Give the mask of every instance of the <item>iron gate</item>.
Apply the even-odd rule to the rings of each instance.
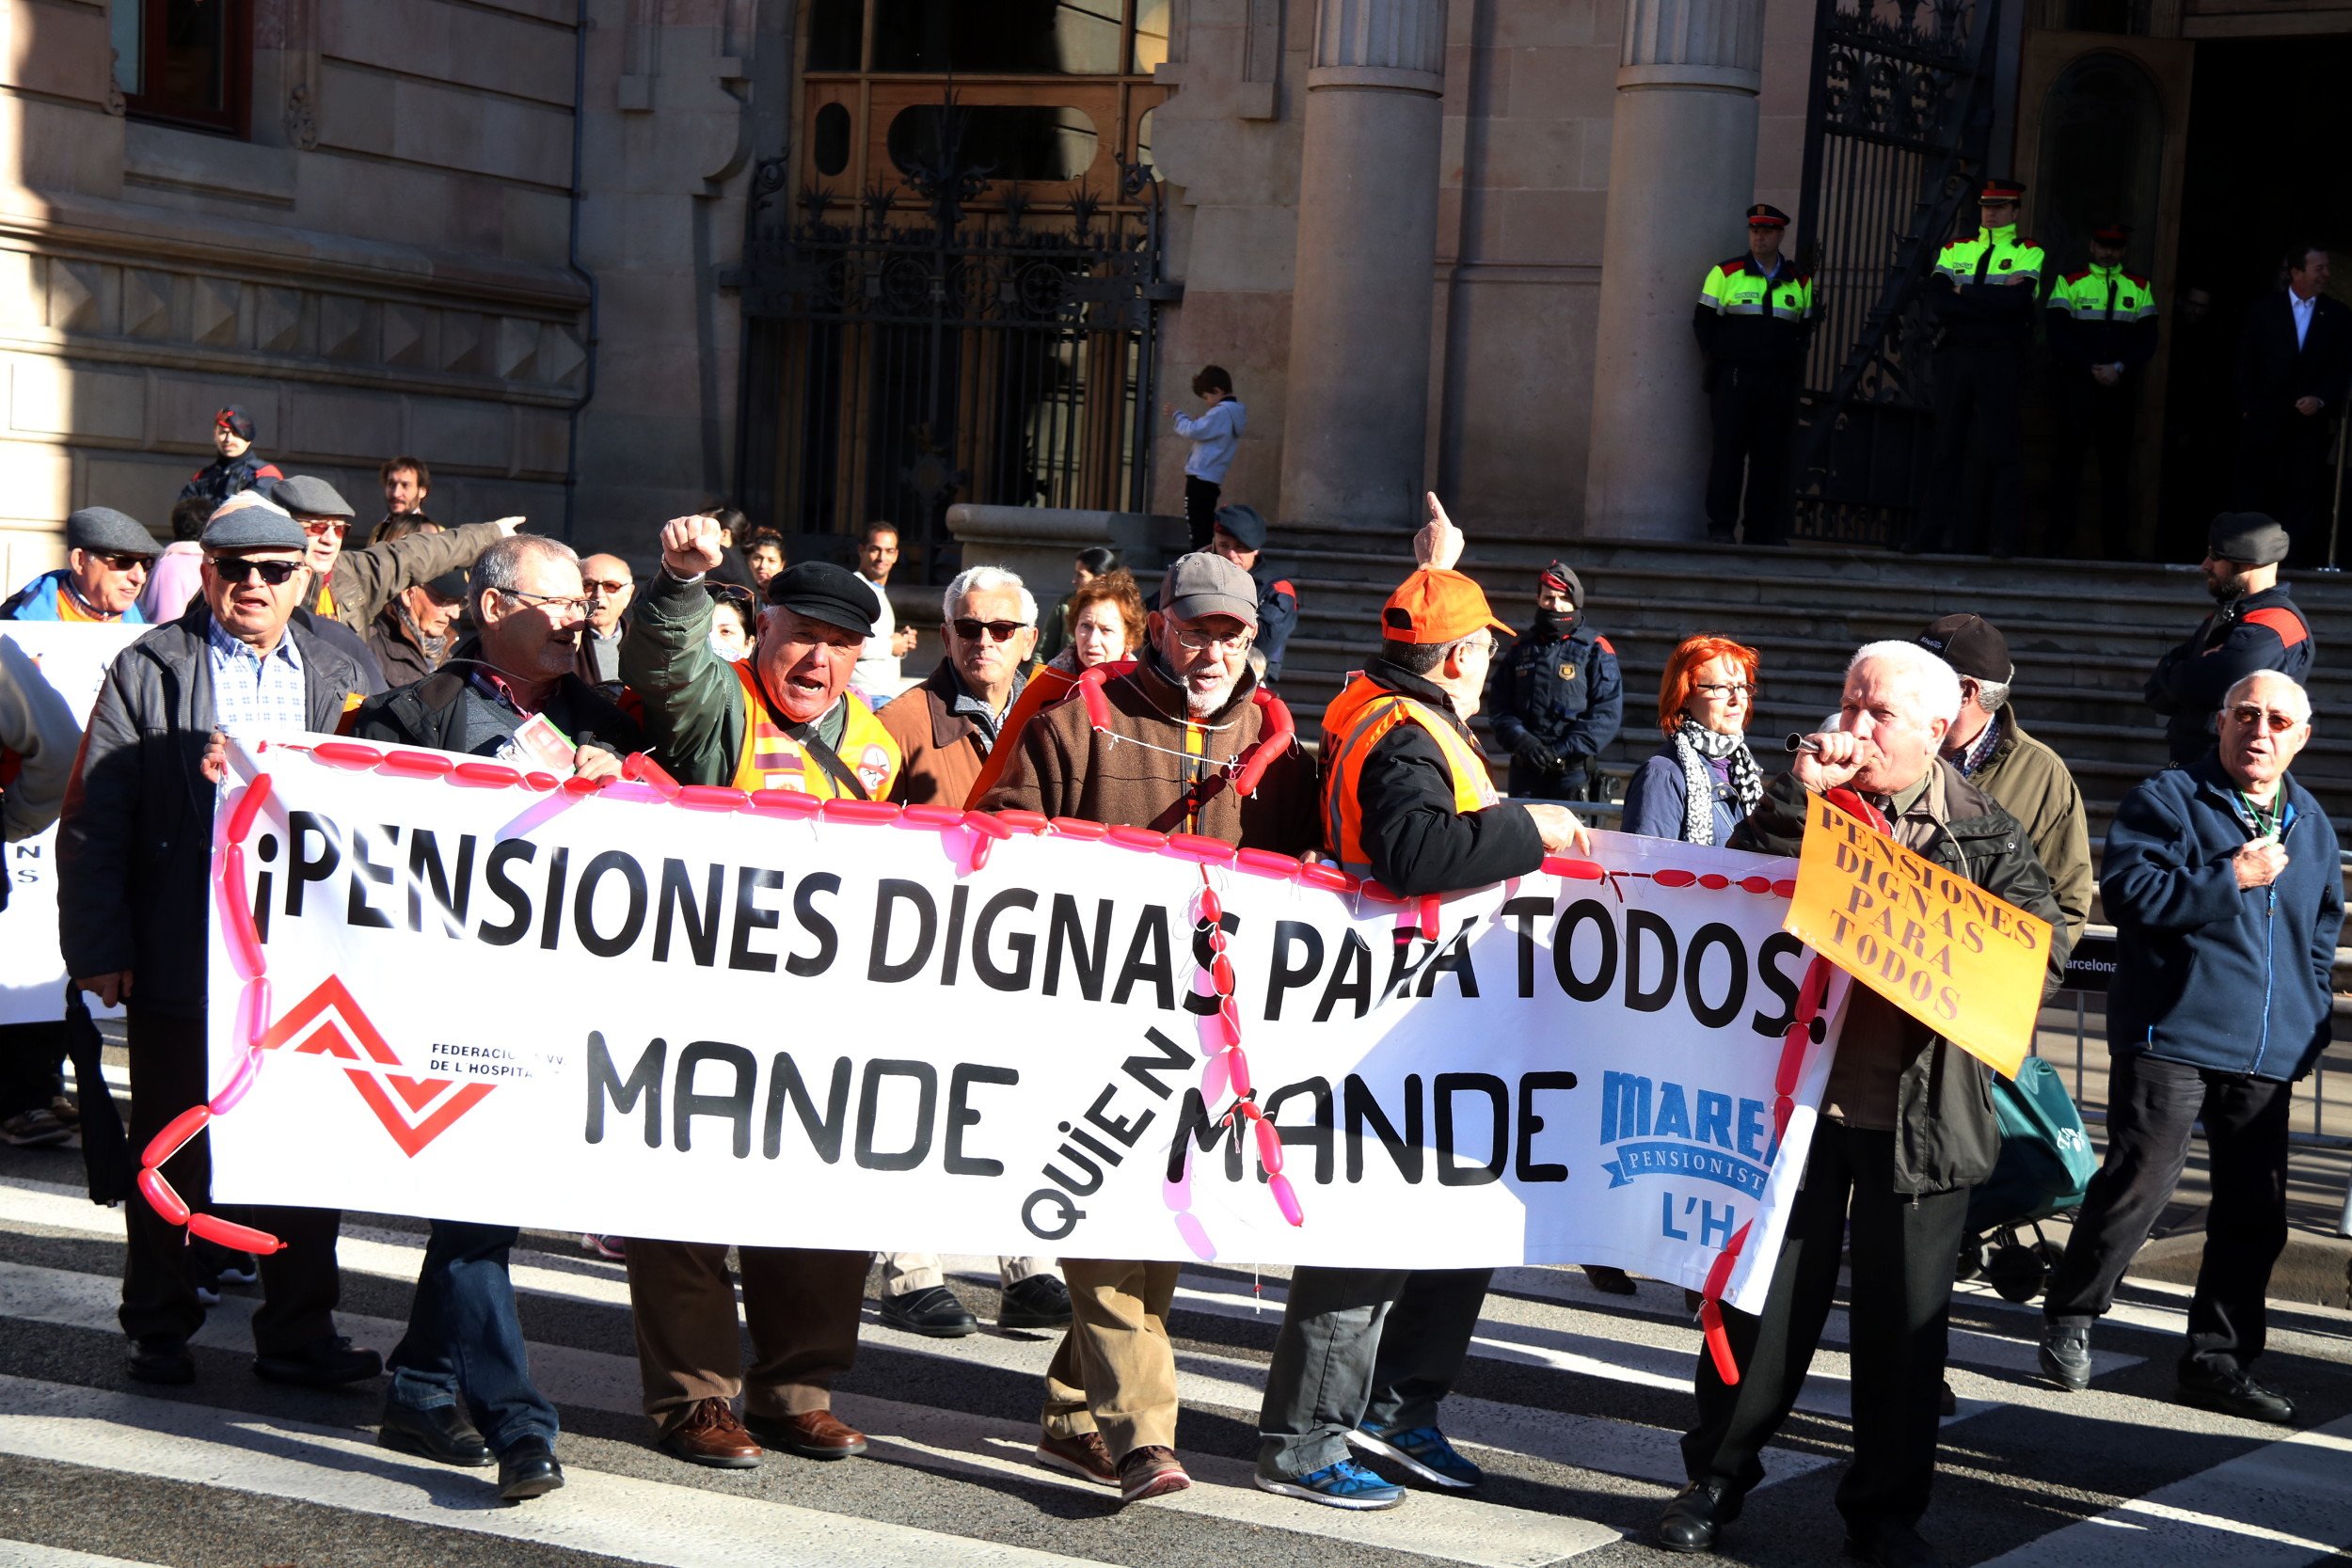
[[[763,166],[755,182],[742,281],[747,340],[742,489],[746,513],[791,535],[852,535],[878,519],[898,526],[911,577],[938,581],[955,560],[945,514],[954,502],[1143,511],[1148,496],[1157,307],[1179,293],[1162,278],[1162,189],[1148,166],[1122,166],[1118,201],[1109,204],[1081,182],[1042,202],[1017,184],[1001,186],[988,211],[966,210],[989,187],[988,171],[961,161],[958,113],[949,103],[938,150],[896,189],[875,186],[852,202],[818,186],[804,190],[785,213],[783,160]]]
[[[1820,0],[1799,215],[1822,315],[1808,354],[1794,458],[1794,531],[1800,538],[1884,545],[1899,541],[1923,499],[1932,446],[1932,321],[1928,288],[1938,251],[1980,183],[1994,113],[1994,70],[2001,0]]]

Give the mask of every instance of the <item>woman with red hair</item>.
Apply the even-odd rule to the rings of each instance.
[[[1685,640],[1669,657],[1660,685],[1659,725],[1667,741],[1631,778],[1625,802],[1624,832],[1706,845],[1725,845],[1735,825],[1754,808],[1762,794],[1762,770],[1743,739],[1756,688],[1759,657],[1755,650],[1724,637],[1705,634]]]

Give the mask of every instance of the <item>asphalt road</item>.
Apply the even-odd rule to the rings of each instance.
[[[1394,1513],[1356,1515],[1262,1495],[1248,1485],[1258,1389],[1275,1330],[1281,1280],[1222,1270],[1188,1271],[1174,1318],[1185,1399],[1181,1451],[1199,1483],[1189,1494],[1121,1510],[1110,1495],[1037,1467],[1028,1453],[1050,1338],[993,1330],[960,1341],[926,1341],[869,1323],[837,1408],[875,1438],[870,1458],[825,1465],[774,1455],[756,1472],[697,1471],[652,1450],[640,1415],[623,1272],[560,1236],[531,1236],[516,1262],[535,1374],[563,1411],[567,1489],[524,1507],[501,1507],[481,1472],[444,1469],[373,1446],[382,1385],[334,1394],[282,1390],[250,1375],[249,1293],[230,1291],[198,1342],[198,1385],[158,1391],[128,1381],[115,1320],[121,1215],[84,1201],[73,1150],[0,1152],[0,1566],[160,1563],[195,1568],[659,1564],[1020,1564],[1081,1561],[1171,1568],[1358,1568],[1435,1562],[1518,1567],[1667,1562],[1642,1539],[1675,1484],[1697,1339],[1677,1290],[1647,1283],[1631,1303],[1597,1294],[1575,1270],[1511,1270],[1501,1275],[1447,1427],[1490,1475],[1474,1498],[1420,1493]],[[2184,1292],[2136,1286],[2094,1342],[2100,1370],[2089,1393],[2062,1395],[2030,1373],[2038,1315],[1971,1290],[1957,1302],[1951,1380],[1962,1405],[1945,1426],[1945,1461],[1926,1530],[1955,1564],[2264,1568],[2352,1558],[2352,1314],[2280,1308],[2262,1373],[2299,1402],[2294,1429],[2272,1428],[2194,1411],[2169,1399]],[[1831,1499],[1846,1453],[1843,1316],[1723,1556],[1760,1566],[1836,1561],[1842,1538]],[[380,1350],[395,1340],[423,1238],[418,1221],[350,1215],[343,1245],[345,1330]],[[956,1287],[985,1323],[995,1307],[993,1273],[974,1259]]]

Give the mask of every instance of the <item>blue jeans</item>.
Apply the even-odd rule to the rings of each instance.
[[[1491,1278],[1491,1270],[1379,1270],[1311,1267],[1295,1268],[1267,1376],[1261,1418],[1258,1472],[1287,1477],[1307,1475],[1349,1456],[1346,1433],[1361,1425],[1389,1432],[1436,1425],[1439,1402],[1456,1381],[1467,1357]]]
[[[419,1412],[454,1404],[461,1397],[493,1452],[503,1453],[524,1438],[538,1437],[552,1443],[559,1432],[558,1413],[530,1381],[526,1348],[508,1270],[508,1254],[518,1236],[517,1228],[435,1219],[413,1298],[407,1332],[389,1358],[392,1402]]]

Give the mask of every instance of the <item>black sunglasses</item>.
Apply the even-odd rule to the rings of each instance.
[[[281,586],[293,578],[294,573],[305,568],[301,562],[279,561],[258,562],[236,557],[222,557],[215,560],[211,564],[223,580],[233,585],[242,585],[254,576],[269,587]]]
[[[951,625],[959,637],[967,641],[979,641],[984,630],[990,641],[999,643],[1009,642],[1027,624],[1023,622],[1000,620],[983,622],[976,618],[961,617],[952,621]]]
[[[123,552],[93,552],[96,558],[115,571],[128,571],[135,567],[151,566],[152,558],[141,554]]]

